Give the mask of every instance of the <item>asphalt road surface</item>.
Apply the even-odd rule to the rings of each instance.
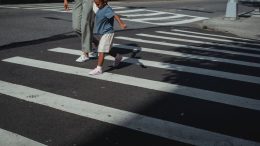
[[[253,146],[260,145],[260,119],[259,114],[260,108],[259,95],[260,73],[260,43],[246,38],[240,38],[231,34],[200,29],[193,26],[204,19],[210,19],[211,15],[202,15],[182,13],[182,11],[171,12],[149,7],[141,8],[126,7],[125,4],[113,3],[114,9],[122,15],[129,27],[125,30],[116,29],[116,34],[112,50],[120,53],[124,58],[117,68],[110,66],[115,60],[107,55],[104,65],[104,74],[97,76],[92,76],[87,73],[96,66],[97,60],[93,59],[83,63],[78,63],[74,61],[80,54],[80,40],[71,30],[71,13],[63,12],[62,6],[55,4],[43,6],[39,4],[35,10],[36,5],[13,5],[0,8],[1,30],[0,69],[0,146],[8,146],[42,146],[46,145],[55,146],[75,146],[98,145],[116,146],[149,145],[167,146],[202,145],[208,146],[237,145]],[[172,17],[161,21],[153,15],[160,15],[159,18]],[[163,25],[167,22],[171,25]]]

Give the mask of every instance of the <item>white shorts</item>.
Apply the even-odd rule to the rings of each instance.
[[[111,50],[112,45],[114,36],[114,33],[106,33],[108,34],[94,36],[95,38],[93,39],[97,39],[99,42],[98,48],[98,52],[102,52],[107,53]]]

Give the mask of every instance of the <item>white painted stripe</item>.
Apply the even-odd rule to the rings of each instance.
[[[63,10],[65,11],[58,11],[56,12],[68,13],[72,13],[72,10],[66,11],[68,10]]]
[[[258,100],[248,98],[234,95],[227,94],[200,89],[184,86],[173,84],[156,81],[145,79],[133,77],[110,73],[103,73],[102,75],[96,76],[86,74],[92,70],[60,64],[43,61],[21,57],[11,57],[13,58],[4,59],[3,61],[37,68],[50,70],[59,72],[64,73],[76,75],[108,81],[117,83],[122,84],[134,86],[159,91],[176,94],[182,95],[194,98],[225,104],[240,107],[256,110],[260,111],[260,101]]]
[[[132,64],[141,65],[159,68],[164,69],[182,71],[180,72],[185,72],[198,74],[203,75],[217,77],[221,78],[234,80],[252,83],[259,84],[260,84],[260,77],[251,76],[238,74],[234,73],[231,73],[220,71],[206,69],[194,67],[190,67],[186,66],[173,64],[160,62],[151,61],[139,59],[124,57],[122,61],[123,62],[131,63]],[[54,48],[48,50],[50,51],[69,54],[76,55],[80,55],[82,52],[78,50],[62,48]],[[114,58],[109,56],[106,56],[105,59],[110,60],[114,60]]]
[[[53,11],[57,12],[64,11],[64,8],[61,8],[57,9],[40,9],[42,10],[49,11]],[[66,10],[65,9],[65,11],[66,11]]]
[[[63,4],[56,5],[52,4],[51,5],[49,4],[21,4],[23,5],[18,4],[14,5],[13,4],[11,5],[4,5],[0,7],[6,7],[4,6],[11,7],[26,8],[31,8],[29,7],[37,9],[38,8],[52,8],[56,7],[57,8],[58,7],[63,8]]]
[[[236,60],[227,59],[215,57],[204,56],[200,55],[195,55],[184,53],[182,53],[171,51],[158,50],[149,48],[142,48],[144,47],[140,48],[139,49],[145,52],[156,53],[167,55],[169,55],[173,56],[189,58],[203,60],[207,60],[216,62],[220,62],[232,64],[248,66],[253,67],[260,67],[260,64],[256,63],[249,62]],[[131,48],[131,50],[136,49],[136,47],[127,47],[125,45],[120,47],[120,44],[119,47],[118,46],[114,46],[120,48],[129,49]]]
[[[260,18],[260,15],[258,14],[253,14],[252,17],[255,17]]]
[[[234,73],[230,73],[221,71],[206,69],[181,65],[167,63],[161,62],[151,61],[139,59],[124,57],[122,61],[123,62],[131,63],[132,64],[141,65],[159,68],[164,69],[182,71],[180,72],[185,72],[198,74],[203,75],[215,77],[240,81],[251,83],[260,84],[260,77],[251,76],[247,75],[243,75]],[[63,48],[54,48],[48,50],[50,51],[69,54],[76,55],[80,55],[82,52],[78,50],[69,49]],[[114,58],[109,56],[106,56],[105,59],[110,60],[114,60]]]
[[[137,19],[132,19],[122,18],[122,20],[126,20],[129,21],[145,23],[149,24],[158,25],[176,25],[181,24],[190,23],[207,19],[209,18],[203,17],[199,17],[188,15],[179,14],[166,12],[163,12],[165,14],[173,15],[174,16],[164,17],[151,18]],[[138,12],[143,11],[150,12],[153,13],[151,14],[162,13],[161,11],[148,10],[144,9],[134,9],[134,10],[116,11],[116,13],[127,13]],[[190,19],[180,20],[181,21],[161,22],[149,22],[149,20],[152,21],[157,20],[174,19],[180,18],[181,17],[191,17]],[[135,15],[140,15],[141,14],[137,14]],[[134,15],[136,14],[132,14]],[[144,15],[146,15],[145,13]]]
[[[167,12],[163,12],[170,15],[182,15],[188,17],[196,18],[197,16],[190,15],[182,14],[175,13]],[[162,12],[164,11],[149,10],[147,9],[141,9],[147,12],[153,13]],[[200,17],[202,18],[209,19],[206,17]]]
[[[49,11],[62,12],[66,12],[66,13],[70,12],[71,14],[71,10],[69,11],[62,10],[65,8],[55,9],[50,9],[44,8],[46,9],[40,9],[36,7],[31,7],[33,8],[27,7],[23,7],[25,8],[20,7],[16,7],[6,6],[2,8],[7,8],[22,9],[30,10],[34,10],[38,9],[36,10]]]
[[[170,40],[178,41],[187,42],[199,44],[204,44],[208,45],[219,46],[233,48],[238,49],[249,50],[256,51],[260,51],[260,49],[253,48],[249,47],[238,46],[230,44],[231,45],[226,44],[212,43],[211,42],[199,41],[187,39],[176,38],[172,37],[160,36],[148,34],[139,33],[141,34],[137,34],[135,35],[142,36],[152,38],[157,38],[161,39]]]
[[[136,12],[147,11],[144,9],[132,9],[134,10],[129,10],[115,11],[115,13],[123,14],[121,13],[131,13]]]
[[[182,20],[178,21],[168,22],[156,22],[158,23],[154,22],[142,21],[142,23],[144,23],[156,25],[166,26],[167,25],[176,25],[190,23],[203,20],[208,19],[208,18],[201,17],[197,17],[195,18]],[[132,21],[136,21],[131,19],[122,18],[122,20]]]
[[[146,16],[150,16],[163,15],[168,13],[164,12],[153,12],[155,13],[141,14],[134,14],[130,15],[132,14],[128,15],[124,15],[124,16],[129,17],[135,17]]]
[[[45,145],[35,141],[22,136],[12,132],[7,131],[3,129],[0,129],[0,146],[47,146]],[[5,85],[10,83],[0,81],[0,93],[5,92],[5,88],[7,87]],[[15,93],[13,93],[17,96],[20,96]],[[10,84],[11,86],[14,84]]]
[[[113,10],[126,9],[126,7],[115,6],[111,6]]]
[[[235,37],[227,36],[214,34],[210,34],[206,33],[196,32],[184,30],[176,29],[172,29],[172,31],[183,32],[187,33],[196,34],[207,36],[211,36],[224,38],[233,39],[245,41],[249,41],[253,43],[256,43],[254,40],[250,39]]]
[[[252,54],[248,53],[237,52],[225,50],[220,50],[212,48],[199,47],[195,46],[186,45],[171,43],[156,41],[156,42],[154,41],[141,39],[126,37],[120,36],[118,36],[114,38],[124,40],[138,42],[153,44],[155,44],[165,46],[170,46],[175,47],[182,48],[186,49],[184,48],[193,49],[207,51],[212,51],[216,52],[225,53],[237,55],[242,55],[254,57],[260,57],[260,55],[256,54]]]
[[[56,9],[58,8],[63,9],[61,8],[65,9],[64,8],[63,6],[43,6],[39,7],[35,6],[29,6],[23,5],[25,6],[19,6],[19,8],[24,8],[37,9]]]
[[[45,9],[31,8],[24,8],[22,9],[35,10],[49,11],[53,11],[57,12],[64,11],[64,8],[62,8],[56,9],[58,8],[49,9],[45,8]]]
[[[13,8],[16,9],[20,7],[10,6],[0,6],[0,8],[11,8],[11,9]]]
[[[173,19],[184,17],[184,15],[175,15],[173,16],[169,16],[161,17],[163,16],[159,17],[146,18],[138,19],[131,19],[131,20],[140,22],[144,21],[157,20]]]
[[[32,7],[36,7],[49,6],[63,6],[63,4],[61,3],[50,3],[52,4],[48,3],[37,3],[33,4],[15,4],[16,6],[20,6],[20,7],[25,6],[29,7],[28,6]]]
[[[22,9],[35,10],[35,9],[38,10],[38,8],[32,7],[23,7],[25,8],[19,7]]]
[[[251,45],[260,46],[260,44],[249,43],[247,42],[236,41],[228,39],[224,39],[216,38],[201,36],[195,35],[197,36],[189,34],[177,33],[171,32],[159,31],[155,31],[155,32],[163,34],[168,34],[170,35],[181,36],[195,38],[204,39],[216,41],[225,42],[239,44],[247,45]]]
[[[181,142],[198,146],[202,146],[225,145],[237,145],[254,146],[259,145],[259,143],[230,136],[217,133],[180,124],[155,118],[126,111],[113,108],[92,103],[75,99],[68,97],[55,94],[24,86],[10,83],[2,81],[0,81],[0,92],[3,94],[20,99],[26,101],[42,105],[70,113],[97,120],[111,124],[154,135],[173,140]],[[27,98],[33,95],[37,98]]]

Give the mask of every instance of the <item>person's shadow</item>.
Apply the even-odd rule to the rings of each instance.
[[[105,71],[108,72],[117,69],[123,68],[129,66],[133,64],[141,66],[143,68],[147,68],[143,63],[139,61],[142,58],[139,55],[139,54],[142,50],[142,46],[141,48],[138,44],[114,44],[112,48],[111,49],[111,53],[116,52],[123,56],[131,56],[129,57],[123,57],[122,61],[121,62],[117,67],[109,66],[110,68]]]

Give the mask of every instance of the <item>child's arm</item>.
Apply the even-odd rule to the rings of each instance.
[[[114,17],[115,18],[120,26],[121,29],[126,29],[127,27],[127,26],[116,13]]]

